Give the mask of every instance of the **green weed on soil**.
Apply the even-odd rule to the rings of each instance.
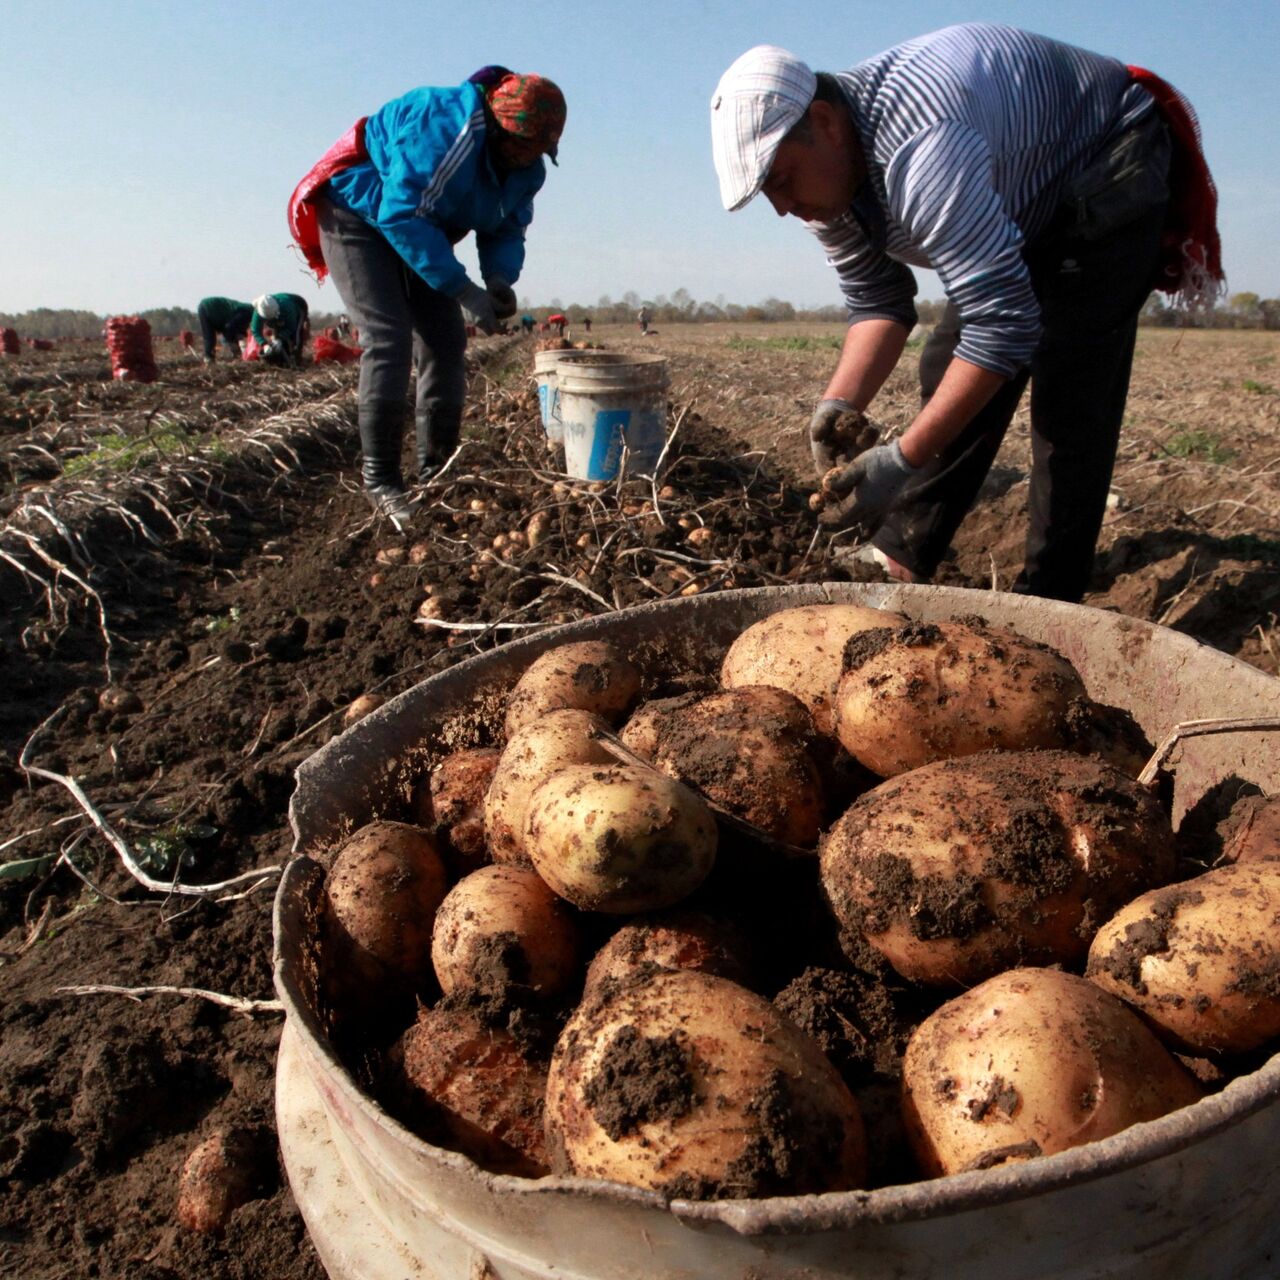
[[[204,456],[223,461],[229,454],[224,444],[176,426],[153,430],[142,436],[133,437],[118,433],[99,437],[93,450],[68,459],[64,467],[64,475],[73,476],[102,467],[125,474],[164,457],[185,456],[199,452]]]
[[[732,336],[727,339],[727,345],[731,350],[746,351],[815,351],[840,350],[844,341],[839,335],[822,335],[812,336],[792,335],[764,338],[755,338]]]
[[[1234,451],[1224,446],[1212,433],[1201,430],[1181,432],[1171,438],[1165,447],[1170,454],[1177,457],[1202,459],[1214,464],[1222,464],[1232,459],[1235,455]]]

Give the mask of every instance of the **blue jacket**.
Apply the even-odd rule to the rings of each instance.
[[[415,89],[383,106],[368,118],[364,137],[370,161],[344,170],[328,181],[329,198],[376,227],[409,265],[434,289],[455,296],[469,280],[451,246],[472,230],[475,234],[482,278],[499,276],[514,285],[523,265],[525,228],[532,222],[532,199],[546,179],[543,161],[499,178],[489,159],[481,89],[469,82],[456,87]]]

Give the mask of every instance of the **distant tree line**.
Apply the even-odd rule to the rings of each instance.
[[[805,309],[773,297],[749,305],[727,302],[722,296],[713,301],[697,301],[684,288],[648,299],[631,290],[616,301],[608,295],[600,297],[594,306],[553,298],[549,304],[534,304],[522,298],[521,310],[541,320],[554,313],[564,313],[572,324],[589,317],[596,323],[633,323],[642,305],[649,308],[651,324],[718,322],[842,322],[846,316],[841,304]],[[1141,313],[1140,322],[1153,327],[1194,327],[1280,330],[1280,299],[1264,299],[1254,292],[1241,292],[1204,314],[1191,317],[1167,305],[1160,294],[1152,294]],[[0,313],[0,326],[15,328],[22,338],[100,338],[107,317],[86,310],[39,308],[21,313]],[[194,310],[178,307],[152,308],[138,313],[147,320],[156,336],[175,337],[181,329],[199,330]],[[920,324],[937,324],[946,303],[925,299],[916,303]],[[311,316],[313,332],[336,322],[336,314],[317,312]]]

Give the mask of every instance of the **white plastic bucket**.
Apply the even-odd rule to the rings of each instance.
[[[1277,1274],[1280,1113],[1280,1055],[1194,1105],[1094,1143],[1032,1161],[871,1191],[755,1200],[664,1203],[654,1192],[576,1177],[521,1178],[487,1173],[461,1154],[431,1146],[412,1134],[358,1087],[327,1041],[318,985],[324,869],[313,857],[374,816],[397,813],[416,776],[449,751],[497,738],[506,693],[534,657],[567,640],[609,640],[637,659],[714,677],[729,644],[744,628],[781,608],[822,603],[856,603],[890,609],[927,623],[977,615],[1055,647],[1075,663],[1095,699],[1128,707],[1154,740],[1180,720],[1280,713],[1280,681],[1173,631],[1121,615],[1024,596],[921,586],[834,583],[715,593],[608,614],[511,642],[431,677],[373,712],[302,763],[290,811],[297,853],[281,883],[275,910],[275,979],[287,1015],[277,1074],[277,1126],[291,1188],[331,1280],[635,1280],[902,1280],[1148,1280],[1260,1280]],[[1180,750],[1173,797],[1175,818],[1224,785],[1280,790],[1280,762],[1272,736],[1253,732],[1187,739]]]
[[[626,363],[633,359],[625,354],[595,350],[556,349],[534,352],[534,377],[537,389],[541,422],[550,443],[562,443],[563,431],[559,401],[558,372],[563,364],[572,363],[593,364]]]
[[[573,478],[596,481],[609,480],[617,476],[624,447],[629,451],[629,471],[642,474],[651,473],[662,451],[666,433],[666,390],[668,382],[666,361],[664,357],[637,355],[615,363],[561,363],[558,369],[559,409],[564,438],[566,471]]]

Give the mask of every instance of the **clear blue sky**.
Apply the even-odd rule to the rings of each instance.
[[[724,66],[753,43],[781,43],[820,69],[839,69],[901,40],[961,20],[1007,21],[1148,66],[1183,90],[1198,109],[1221,198],[1220,222],[1230,289],[1280,297],[1280,178],[1275,159],[1280,110],[1280,5],[1273,0],[1020,0],[881,4],[763,0],[634,0],[588,4],[317,1],[308,5],[138,0],[0,0],[4,124],[0,139],[0,312],[47,306],[114,312],[194,302],[215,293],[247,298],[266,290],[295,290],[327,310],[339,306],[331,285],[319,290],[290,251],[283,210],[294,183],[352,120],[416,85],[456,83],[488,61],[550,75],[564,88],[570,109],[560,159],[538,199],[520,294],[539,302],[586,302],[631,291],[649,297],[685,288],[696,298],[751,303],[772,295],[804,306],[838,301],[833,277],[811,237],[793,220],[780,221],[762,199],[731,216],[720,208],[710,153],[706,104]],[[923,278],[922,297],[940,296],[934,277]]]

